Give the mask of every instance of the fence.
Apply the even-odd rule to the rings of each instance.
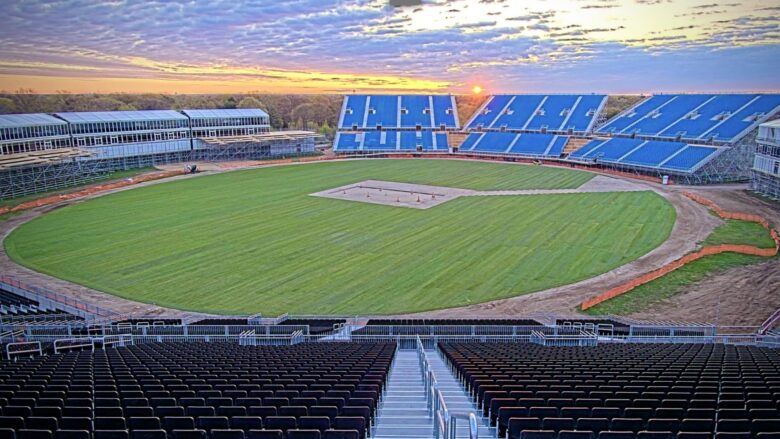
[[[626,293],[641,285],[652,281],[680,268],[689,263],[707,256],[728,252],[767,257],[772,257],[777,255],[780,248],[780,237],[776,230],[770,228],[767,220],[761,216],[743,213],[726,211],[710,200],[695,194],[684,192],[683,194],[694,201],[704,205],[711,209],[722,218],[754,222],[760,224],[769,231],[771,237],[775,243],[774,248],[760,248],[747,245],[725,244],[705,247],[697,251],[688,254],[660,268],[645,274],[596,296],[582,302],[579,307],[584,310]]]
[[[547,335],[540,331],[534,331],[531,335],[529,341],[532,343],[544,346],[597,346],[599,341],[598,336],[595,332],[580,331],[576,334],[566,335]]]

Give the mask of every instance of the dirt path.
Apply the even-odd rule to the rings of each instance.
[[[630,315],[636,318],[653,318],[661,315],[674,320],[695,320],[711,322],[729,326],[758,326],[780,307],[780,258],[773,258],[764,262],[730,269],[690,285],[686,291],[652,307]],[[766,218],[774,229],[780,228],[780,205],[765,201],[750,195],[746,190],[747,185],[723,185],[707,187],[675,187],[671,190],[678,193],[686,190],[707,197],[726,210],[757,214]]]

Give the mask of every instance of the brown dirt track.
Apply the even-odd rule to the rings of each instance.
[[[521,296],[458,308],[415,314],[414,317],[505,317],[539,312],[565,314],[576,314],[576,306],[583,300],[639,275],[659,267],[695,249],[721,221],[705,208],[682,195],[683,190],[698,193],[713,200],[725,209],[763,215],[777,228],[780,223],[780,209],[746,194],[744,184],[715,187],[665,187],[658,184],[636,180],[629,180],[631,184],[641,185],[662,195],[675,206],[677,217],[671,236],[664,244],[638,259],[603,275],[573,284]],[[633,315],[641,318],[689,321],[714,321],[714,311],[720,295],[721,299],[720,324],[758,325],[780,306],[780,259],[775,258],[765,263],[733,269],[693,285],[687,292],[644,312]],[[190,313],[126,300],[36,272],[15,264],[0,245],[0,272],[31,284],[46,288],[126,314],[147,315],[194,315]],[[105,194],[100,192],[78,200],[69,200],[53,205],[31,209],[0,223],[0,239],[4,239],[17,226],[35,217],[60,207]],[[141,185],[157,184],[162,181],[141,183]],[[223,166],[210,168],[218,172]],[[173,178],[190,178],[193,176],[181,176]]]

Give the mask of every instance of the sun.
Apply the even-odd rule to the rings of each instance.
[[[472,92],[475,94],[479,94],[482,93],[483,89],[481,86],[477,85],[472,88]]]

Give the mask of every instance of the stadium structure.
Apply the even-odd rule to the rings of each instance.
[[[780,110],[780,95],[754,94],[665,94],[650,96],[607,121],[603,117],[607,95],[491,95],[458,133],[466,138],[458,145],[451,145],[454,153],[459,155],[503,157],[508,160],[522,159],[547,160],[644,175],[684,184],[704,184],[748,179],[753,162],[758,124],[776,118]],[[333,146],[336,153],[359,154],[398,151],[428,153],[449,152],[408,142],[393,143],[394,132],[383,133],[383,126],[380,122],[373,131],[375,120],[396,121],[395,114],[401,106],[366,106],[366,96],[347,96],[343,109],[339,128],[357,130],[372,125],[367,144],[362,133],[350,134],[342,130]],[[387,138],[397,147],[376,146],[372,137]],[[415,127],[419,137],[429,136],[425,130],[430,125],[419,125]],[[410,98],[387,96],[387,102],[406,102]],[[351,123],[360,119],[364,124]],[[438,129],[450,129],[448,125]]]
[[[36,286],[33,270],[21,270],[26,280],[0,274],[0,439],[480,439],[618,439],[779,438],[780,430],[780,309],[759,326],[727,327],[711,323],[578,314],[530,313],[504,318],[464,318],[408,316],[216,315],[133,304],[133,312],[121,312],[59,279],[60,290]],[[761,124],[776,117],[780,106],[779,95],[654,95],[605,121],[606,95],[492,95],[462,127],[453,96],[345,96],[334,144],[335,154],[346,157],[438,156],[543,162],[656,177],[669,176],[673,182],[703,183],[745,178],[752,162],[755,187],[777,184],[763,175],[777,172],[776,123]],[[267,114],[257,110],[188,110],[177,111],[39,114],[0,116],[0,199],[55,188],[112,170],[195,160],[241,160],[307,153],[313,149],[312,132],[270,132]],[[402,228],[431,211],[371,205],[371,212],[392,211]],[[525,195],[573,198],[574,188],[539,190],[514,190]],[[293,172],[309,165],[281,168],[284,185],[297,185]],[[262,224],[263,198],[245,217]],[[310,193],[298,198],[322,207],[330,202]],[[304,216],[331,219],[297,208],[288,219],[297,220]],[[341,246],[347,238],[341,229],[326,238]],[[278,236],[258,253],[285,245],[284,236]],[[362,228],[385,220],[362,221],[353,226]],[[467,203],[452,202],[448,206],[455,212]],[[329,205],[355,206],[343,199]],[[560,270],[565,261],[550,260]],[[162,263],[163,255],[146,265]],[[565,221],[581,228],[573,217]]]
[[[147,167],[164,164],[200,161],[253,160],[281,156],[292,156],[313,153],[315,133],[300,131],[271,132],[269,115],[260,109],[217,109],[213,110],[170,110],[87,112],[64,112],[53,114],[28,114],[0,115],[0,199],[53,190],[93,180],[113,171]]]
[[[338,125],[339,130],[336,135],[334,143],[334,151],[341,153],[346,152],[354,154],[401,151],[413,151],[418,152],[429,151],[450,152],[448,132],[456,130],[460,128],[455,97],[450,95],[348,95],[344,99]]]
[[[760,125],[756,140],[757,146],[751,181],[751,188],[756,191],[774,199],[780,199],[780,119]]]

